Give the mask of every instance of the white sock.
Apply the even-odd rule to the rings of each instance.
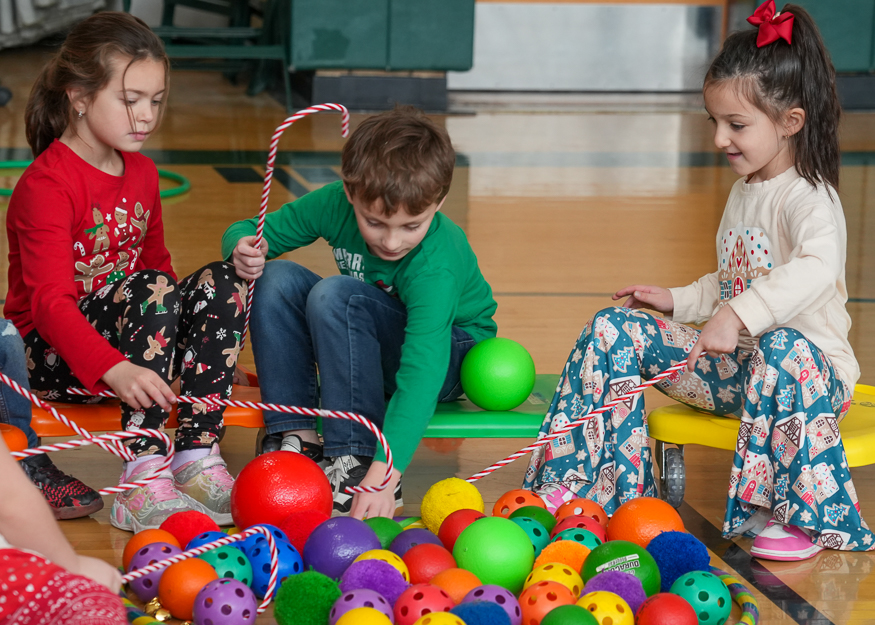
[[[171,470],[175,470],[186,463],[198,460],[210,454],[211,448],[207,448],[194,448],[189,450],[179,451],[175,453],[171,463]]]
[[[132,461],[125,463],[123,472],[124,480],[127,481],[133,474],[137,472],[139,466],[146,462],[163,456],[153,454],[139,457]]]

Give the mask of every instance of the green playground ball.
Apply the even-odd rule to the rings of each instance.
[[[457,539],[453,549],[453,555],[459,568],[465,569],[476,575],[483,585],[495,584],[517,594],[522,590],[525,579],[531,571],[534,561],[534,549],[528,535],[517,523],[501,517],[484,517],[464,529]]]
[[[365,518],[364,521],[376,534],[381,544],[382,549],[388,549],[394,539],[403,531],[403,526],[394,520],[384,517]]]
[[[699,625],[720,625],[724,623],[731,612],[732,602],[729,590],[720,578],[709,572],[703,571],[691,571],[681,576],[672,584],[670,592],[686,600],[694,609],[699,621]]]
[[[659,570],[655,560],[646,549],[632,542],[620,540],[612,540],[604,543],[593,549],[584,562],[581,574],[583,581],[587,582],[597,574],[606,571],[619,571],[634,574],[641,582],[647,597],[660,592],[661,579]]]
[[[462,387],[467,397],[476,405],[484,410],[497,411],[511,410],[524,402],[535,386],[535,367],[532,357],[522,345],[510,339],[495,337],[480,341],[468,352],[462,363],[460,376]]]
[[[598,619],[587,609],[572,603],[571,605],[563,605],[553,609],[540,621],[540,625],[600,625]]]
[[[253,570],[249,560],[239,548],[230,545],[226,545],[205,552],[197,557],[205,561],[215,569],[220,578],[232,578],[250,587],[253,580]]]
[[[557,522],[556,518],[546,509],[536,506],[524,506],[512,512],[509,516],[510,519],[521,517],[525,517],[533,519],[539,522],[546,529],[548,533],[552,532]]]

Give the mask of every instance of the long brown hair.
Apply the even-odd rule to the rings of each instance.
[[[42,70],[31,91],[25,110],[26,137],[35,157],[47,149],[54,139],[59,138],[73,121],[75,112],[67,94],[69,88],[80,88],[84,97],[91,98],[107,85],[112,77],[112,60],[127,59],[124,73],[134,62],[149,59],[163,63],[165,70],[165,90],[169,75],[169,61],[162,42],[142,20],[125,12],[100,12],[86,19],[74,27],[57,53]],[[159,110],[159,121],[167,101],[166,93]]]
[[[781,39],[759,48],[756,44],[758,30],[748,29],[730,35],[709,68],[704,81],[704,90],[717,84],[732,82],[754,106],[761,110],[775,123],[779,123],[789,109],[799,107],[806,112],[805,122],[801,130],[789,138],[796,169],[801,176],[814,186],[822,182],[838,190],[840,158],[838,131],[841,110],[836,89],[835,70],[816,25],[809,13],[799,6],[786,4],[780,12],[793,14],[792,45]]]

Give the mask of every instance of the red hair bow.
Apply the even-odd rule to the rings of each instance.
[[[751,24],[759,27],[757,42],[757,47],[762,47],[770,44],[782,38],[789,44],[791,44],[794,15],[788,12],[777,14],[774,0],[767,0],[755,10],[754,14],[746,19]]]

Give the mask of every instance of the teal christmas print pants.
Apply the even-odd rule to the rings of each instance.
[[[738,417],[741,421],[730,479],[723,533],[727,536],[738,535],[746,521],[761,508],[768,509],[778,522],[808,528],[824,548],[867,551],[874,548],[873,535],[863,519],[837,424],[849,408],[852,393],[820,350],[795,329],[779,328],[761,336],[753,353],[740,350],[716,358],[700,355],[693,374],[684,369],[655,385],[658,390],[675,400],[711,414]],[[639,394],[604,413],[586,420],[586,414],[687,358],[700,333],[696,329],[637,310],[615,307],[598,312],[586,325],[570,355],[538,437],[542,438],[582,418],[584,423],[533,452],[523,486],[543,493],[559,487],[566,495],[593,499],[611,515],[624,501],[641,496],[656,496],[643,395]]]

